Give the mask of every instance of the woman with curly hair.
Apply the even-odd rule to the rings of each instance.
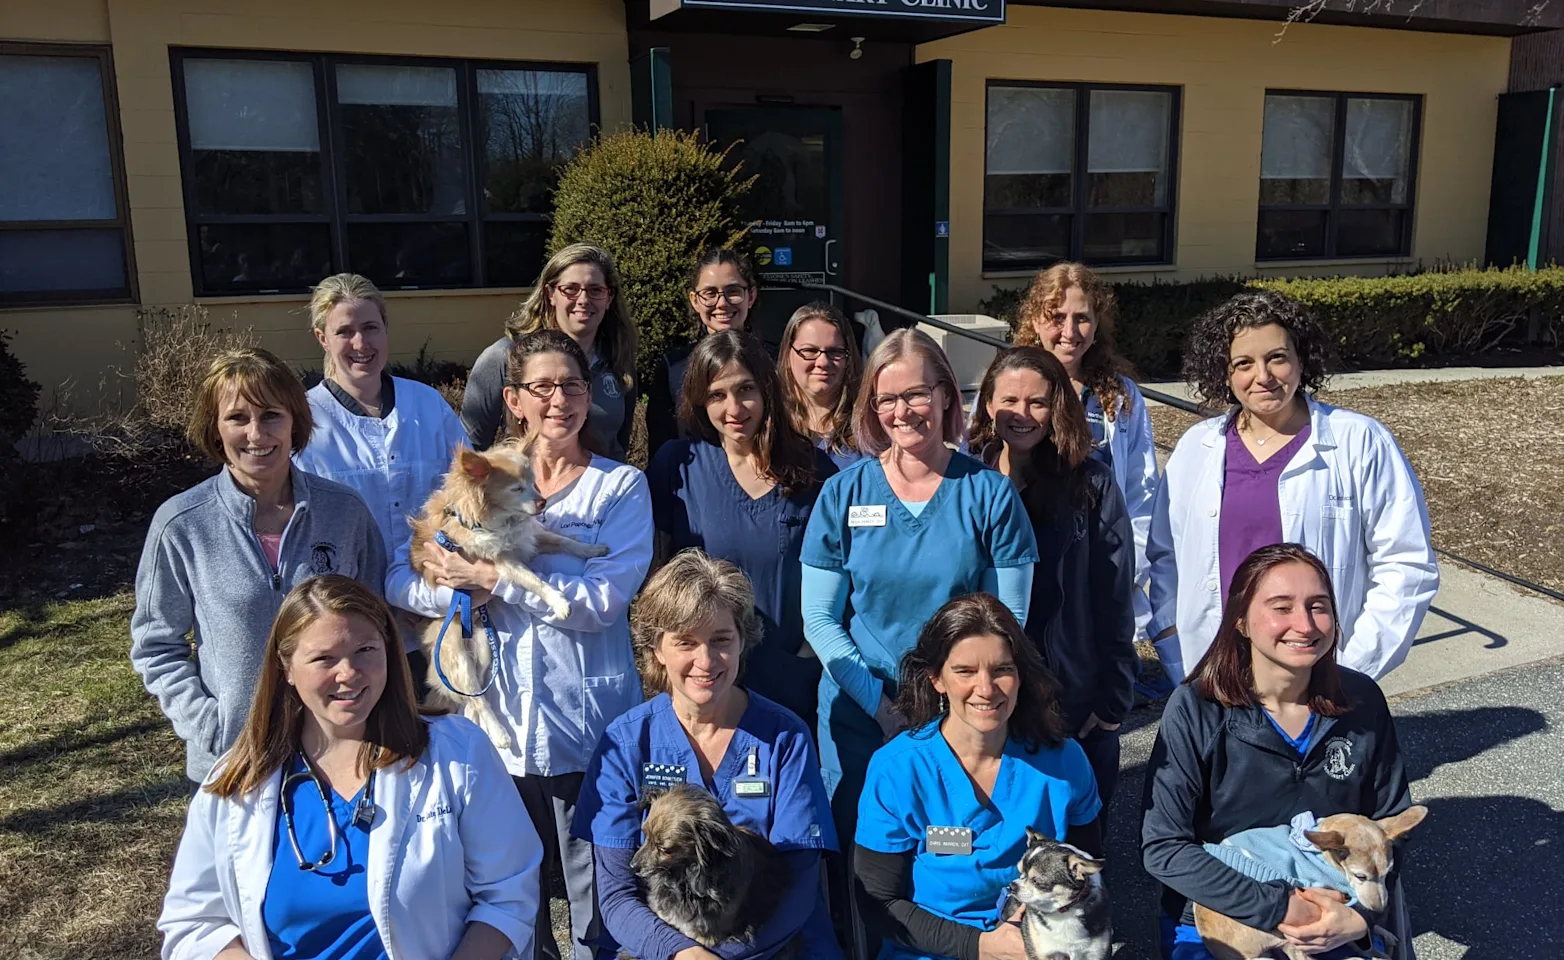
[[[1258,548],[1281,542],[1298,543],[1323,560],[1331,574],[1339,605],[1341,664],[1379,680],[1405,659],[1440,580],[1431,544],[1429,518],[1420,484],[1389,431],[1374,419],[1320,402],[1313,395],[1327,377],[1328,341],[1316,319],[1302,306],[1272,291],[1243,292],[1195,320],[1185,353],[1184,376],[1205,406],[1226,411],[1191,428],[1178,443],[1157,493],[1147,553],[1151,572],[1152,634],[1165,667],[1176,680],[1203,655],[1217,633],[1228,585],[1242,560]]]
[[[1021,322],[1015,336],[1016,346],[1041,346],[1062,363],[1083,404],[1093,440],[1092,456],[1109,466],[1123,495],[1135,541],[1135,589],[1132,595],[1137,635],[1144,636],[1151,611],[1144,590],[1148,576],[1146,548],[1157,478],[1157,461],[1148,409],[1129,373],[1130,365],[1116,350],[1114,336],[1117,319],[1117,302],[1111,287],[1090,269],[1076,262],[1059,262],[1039,273],[1031,284],[1021,310]]]

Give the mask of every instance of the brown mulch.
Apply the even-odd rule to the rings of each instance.
[[[1402,385],[1322,392],[1325,401],[1372,416],[1390,428],[1424,487],[1436,547],[1556,590],[1564,590],[1564,550],[1559,546],[1564,530],[1564,378],[1531,379],[1507,378]],[[1197,418],[1172,408],[1154,406],[1151,411],[1156,442],[1169,449]]]

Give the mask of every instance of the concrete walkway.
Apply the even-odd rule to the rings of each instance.
[[[1412,383],[1444,382],[1479,379],[1564,377],[1564,365],[1540,367],[1492,368],[1472,367],[1370,371],[1337,374],[1331,377],[1326,384],[1327,390],[1341,390]],[[1187,383],[1179,382],[1150,382],[1143,385],[1158,391],[1186,400],[1191,399]]]

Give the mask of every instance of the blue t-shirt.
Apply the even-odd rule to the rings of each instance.
[[[908,899],[934,915],[987,930],[997,924],[1003,890],[1015,877],[1027,843],[1026,830],[1029,826],[1056,840],[1064,840],[1069,827],[1090,824],[1102,809],[1091,767],[1080,744],[1068,738],[1057,748],[1039,748],[1035,753],[1014,739],[1008,740],[988,803],[979,802],[972,783],[935,721],[898,736],[873,755],[859,803],[856,844],[881,853],[914,855]],[[926,833],[932,826],[971,830],[972,854],[929,853]],[[886,942],[879,960],[936,960],[904,946]]]
[[[674,552],[693,547],[739,566],[754,585],[756,611],[763,621],[762,650],[752,651],[745,675],[745,687],[771,699],[787,701],[792,688],[806,681],[811,688],[819,671],[811,673],[787,661],[795,658],[805,640],[800,605],[800,554],[804,533],[819,487],[785,496],[779,485],[759,498],[752,498],[737,482],[722,448],[700,439],[680,439],[663,444],[647,469],[656,531],[668,537]],[[817,456],[815,470],[821,482],[838,472],[829,458],[822,453]]]
[[[827,481],[811,514],[801,554],[803,564],[847,573],[850,583],[847,631],[872,672],[884,680],[896,679],[901,658],[913,645],[924,623],[949,599],[979,591],[987,569],[1035,564],[1038,555],[1033,530],[1024,507],[1009,479],[969,456],[953,453],[942,482],[917,517],[894,495],[878,458],[865,458]]]
[[[315,871],[301,870],[290,843],[281,800],[278,805],[272,866],[262,907],[262,918],[275,960],[377,960],[388,957],[368,905],[367,880],[369,837],[366,829],[353,823],[354,810],[364,791],[345,801],[328,787],[326,793],[341,836],[332,863]],[[306,777],[295,780],[285,788],[292,806],[294,831],[305,860],[317,862],[331,845],[326,818],[328,814],[314,781]],[[287,769],[290,774],[306,769],[297,755]]]

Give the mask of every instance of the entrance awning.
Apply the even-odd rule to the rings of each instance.
[[[632,0],[627,4],[631,26],[679,32],[844,37],[861,37],[867,40],[921,43],[1004,23],[1006,0]]]

